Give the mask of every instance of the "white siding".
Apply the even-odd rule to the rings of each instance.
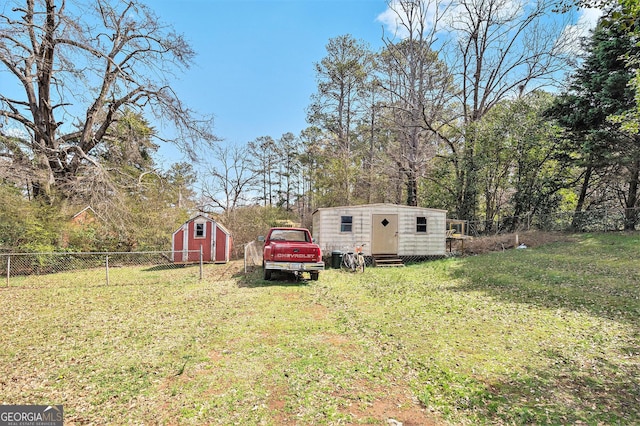
[[[367,246],[370,247],[371,221],[371,217],[370,212],[357,209],[352,209],[348,207],[344,207],[323,211],[318,211],[314,213],[313,226],[313,235],[317,242],[326,254],[330,254],[333,250],[345,251],[353,249],[357,245],[365,244],[364,253],[368,254]],[[341,216],[352,216],[352,232],[341,232]]]
[[[325,254],[329,255],[334,250],[347,251],[358,245],[365,243],[364,251],[365,255],[370,255],[372,226],[372,214],[396,214],[398,218],[398,256],[421,256],[444,255],[446,246],[446,211],[434,209],[388,204],[371,204],[373,205],[351,206],[318,209],[313,215],[313,235]],[[353,216],[352,232],[340,232],[341,216]],[[416,219],[420,216],[427,218],[427,233],[418,233],[416,229]]]
[[[399,240],[398,255],[402,256],[421,255],[444,255],[446,242],[446,213],[441,211],[423,208],[412,208],[403,210],[399,214]],[[427,233],[417,232],[417,217],[426,217],[427,223]]]

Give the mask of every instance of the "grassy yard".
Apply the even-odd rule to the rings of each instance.
[[[578,235],[575,242],[411,265],[404,268],[371,268],[358,275],[327,269],[317,281],[262,281],[260,271],[245,277],[238,266],[207,265],[203,282],[191,268],[151,271],[119,267],[110,287],[103,284],[103,271],[69,273],[12,280],[10,288],[0,287],[0,404],[64,404],[65,424],[240,424],[244,425],[387,424],[390,418],[408,425],[480,424],[640,424],[640,235]]]

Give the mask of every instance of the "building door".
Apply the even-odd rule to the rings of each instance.
[[[215,262],[227,262],[227,246],[226,241],[227,243],[226,235],[220,228],[216,227],[215,236],[216,236],[215,243]]]
[[[184,227],[182,227],[174,233],[173,238],[173,262],[183,262],[185,254],[184,250],[186,250],[185,237],[185,232]]]
[[[372,255],[379,255],[383,254],[388,255],[397,255],[398,251],[398,214],[373,214],[372,217]]]

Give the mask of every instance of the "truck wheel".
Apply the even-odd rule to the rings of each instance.
[[[317,281],[319,278],[319,273],[317,272],[311,272],[310,275],[312,281]]]
[[[272,270],[264,268],[264,265],[263,268],[263,279],[267,281],[271,280]]]

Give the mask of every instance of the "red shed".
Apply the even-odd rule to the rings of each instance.
[[[203,215],[198,215],[185,223],[177,230],[173,234],[172,243],[173,261],[177,263],[199,262],[199,252],[202,247],[203,258],[203,262],[225,263],[230,260],[231,247],[232,243],[231,233],[219,223],[208,217]]]

